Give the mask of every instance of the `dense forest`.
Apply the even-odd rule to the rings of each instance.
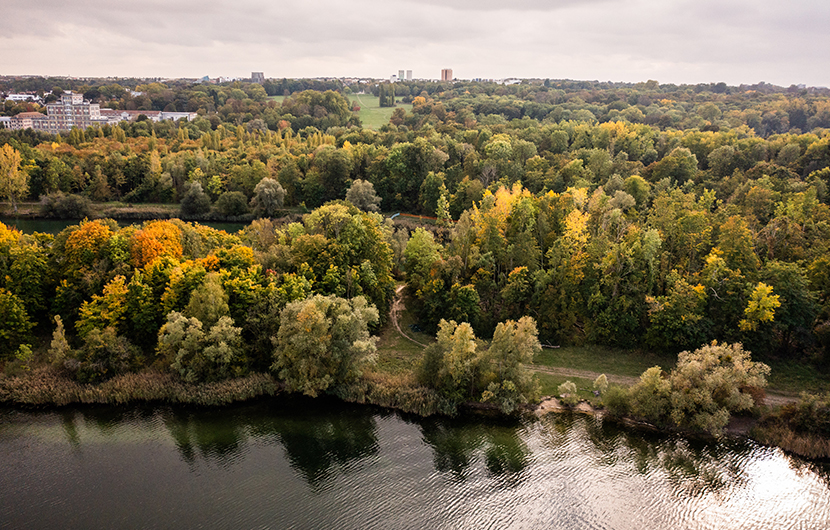
[[[491,365],[505,350],[526,359],[530,335],[549,346],[588,343],[679,352],[713,341],[740,342],[753,353],[825,368],[830,364],[830,100],[826,91],[769,86],[622,84],[543,80],[507,86],[485,83],[398,83],[394,93],[412,104],[411,112],[395,109],[389,124],[376,131],[362,128],[344,92],[378,87],[307,86],[300,83],[143,85],[137,97],[109,85],[71,86],[107,107],[198,111],[193,122],[137,122],[52,136],[0,130],[3,169],[27,185],[14,187],[5,176],[2,193],[13,202],[41,200],[46,215],[82,213],[85,202],[177,203],[188,220],[217,211],[226,218],[258,219],[236,236],[178,220],[159,220],[122,228],[110,220],[85,221],[55,236],[25,235],[4,227],[0,236],[0,279],[5,321],[0,354],[11,359],[32,330],[60,329],[75,375],[90,381],[153,364],[169,366],[190,380],[208,380],[272,369],[310,394],[355,374],[352,361],[339,363],[334,379],[308,383],[323,372],[298,360],[302,351],[329,347],[293,343],[327,317],[345,338],[330,338],[351,352],[332,354],[342,361],[371,355],[371,332],[386,319],[397,279],[405,280],[421,326],[451,350],[457,333],[491,339],[503,349],[479,349]],[[420,214],[436,221],[419,227],[375,212]],[[510,376],[469,383],[479,393]],[[51,90],[56,80],[42,80],[41,90]]]

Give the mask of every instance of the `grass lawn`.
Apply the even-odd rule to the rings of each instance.
[[[376,130],[382,126],[388,124],[393,112],[394,108],[380,108],[379,103],[379,97],[368,94],[348,94],[349,101],[356,102],[362,108],[357,114],[361,120],[364,128]],[[283,102],[286,96],[270,96],[266,99],[279,103]],[[404,104],[399,102],[396,106],[402,108],[407,112],[411,111],[411,104]]]
[[[376,371],[397,375],[403,373],[415,371],[423,355],[424,348],[402,336],[390,320],[381,332],[377,346],[377,363],[375,367]],[[420,332],[413,331],[410,326],[415,323],[415,318],[411,312],[404,310],[399,314],[399,323],[401,328],[406,334],[422,344],[429,344],[435,341],[434,337]]]
[[[556,367],[564,367],[601,373],[638,377],[646,370],[653,366],[658,365],[667,371],[674,367],[676,360],[676,355],[670,354],[663,354],[638,350],[624,350],[592,345],[585,346],[567,346],[555,349],[546,348],[534,358],[534,364]]]
[[[830,392],[830,374],[822,373],[810,365],[780,360],[761,360],[771,367],[771,372],[768,378],[768,389],[786,393],[798,394],[803,391],[814,393]]]
[[[364,128],[377,130],[383,125],[388,124],[394,110],[395,109],[390,107],[384,108],[379,108],[379,98],[370,94],[349,94],[350,101],[356,102],[362,108],[357,114],[361,120]],[[411,111],[412,106],[408,104],[397,103],[397,107],[402,108],[407,112]]]
[[[577,386],[579,398],[592,402],[596,399],[592,392],[593,388],[593,381],[587,379],[557,375],[548,373],[537,372],[535,376],[540,385],[540,396],[557,396],[559,393],[558,386],[567,381],[571,381]]]

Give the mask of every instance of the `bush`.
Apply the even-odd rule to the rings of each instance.
[[[830,393],[822,395],[816,395],[803,393],[798,403],[785,405],[777,412],[764,418],[753,431],[753,436],[762,443],[776,445],[788,451],[810,458],[830,459]]]
[[[244,215],[248,212],[247,198],[242,192],[236,191],[228,191],[219,196],[216,202],[215,207],[216,211],[223,216],[228,217],[236,217]]]
[[[181,214],[188,216],[196,216],[205,214],[209,212],[211,208],[211,200],[203,190],[200,183],[194,182],[190,187],[182,199],[180,204]]]
[[[608,413],[614,416],[621,418],[627,416],[629,413],[629,394],[627,389],[619,386],[611,386],[603,396],[603,404]]]
[[[65,362],[65,366],[71,371],[75,372],[75,376],[80,382],[89,383],[104,381],[114,376],[128,372],[140,364],[140,350],[128,341],[125,337],[117,335],[113,326],[102,329],[93,329],[86,335],[84,345],[74,353],[76,357]]]
[[[676,368],[666,376],[658,366],[652,367],[642,374],[640,382],[629,390],[629,405],[631,414],[657,425],[673,425],[680,428],[705,431],[716,436],[720,435],[734,412],[747,411],[755,405],[753,397],[766,383],[769,368],[766,364],[751,362],[749,353],[739,343],[727,345],[715,341],[692,352],[684,351],[679,354]]]
[[[41,215],[48,218],[67,219],[82,219],[91,216],[91,202],[88,198],[74,194],[65,194],[61,192],[56,192],[41,197]]]
[[[604,395],[608,388],[608,382],[606,374],[600,374],[595,380],[593,384],[594,390],[600,395]]]
[[[578,390],[576,384],[568,380],[558,386],[558,391],[561,402],[569,407],[573,407],[580,401],[577,392]]]

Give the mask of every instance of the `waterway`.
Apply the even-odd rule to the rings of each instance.
[[[782,451],[739,440],[707,442],[625,429],[593,417],[569,414],[531,415],[518,419],[460,418],[417,418],[367,406],[354,406],[331,400],[281,397],[221,408],[191,409],[162,406],[131,408],[71,408],[46,411],[0,410],[0,529],[83,528],[463,529],[819,529],[830,528],[830,467],[786,455]]]

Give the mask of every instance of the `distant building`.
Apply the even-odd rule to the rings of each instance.
[[[61,131],[70,130],[74,127],[84,128],[94,125],[101,125],[106,123],[106,119],[101,117],[99,105],[83,99],[83,94],[68,92],[64,92],[58,101],[47,104],[48,124],[46,131],[55,134]]]
[[[412,70],[406,70],[406,80],[408,81],[412,81],[413,79]]]
[[[394,74],[390,76],[390,82],[394,83],[398,81],[398,77]]]
[[[252,72],[252,74],[251,79],[253,83],[257,83],[262,84],[265,82],[265,77],[263,72]]]
[[[21,93],[19,94],[8,94],[5,99],[12,101],[37,101],[41,99],[35,94],[29,94]]]
[[[405,78],[405,72],[404,70],[400,70],[399,69],[397,78],[399,81],[403,81]]]
[[[7,124],[8,129],[15,130],[29,129],[40,130],[48,130],[48,123],[49,117],[38,112],[23,112],[11,117],[11,118]]]
[[[58,101],[46,105],[47,115],[36,112],[24,112],[12,117],[6,124],[8,128],[16,130],[29,128],[54,134],[70,130],[74,127],[85,128],[92,126],[115,125],[122,121],[134,121],[142,114],[154,122],[165,120],[178,120],[183,118],[189,121],[195,119],[197,115],[195,112],[176,112],[128,110],[100,109],[99,105],[83,99],[83,94],[65,92]]]
[[[441,72],[441,81],[452,81],[453,79],[453,70],[451,69],[442,69]]]

